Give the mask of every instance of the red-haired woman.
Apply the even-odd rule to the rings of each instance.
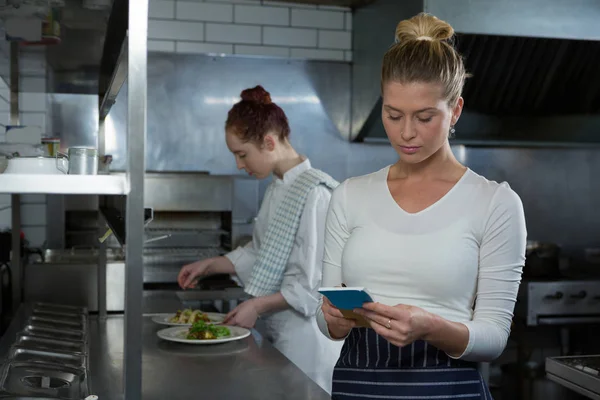
[[[225,323],[249,328],[253,327],[259,316],[265,320],[268,340],[279,350],[325,390],[330,394],[333,368],[340,354],[341,343],[332,342],[321,334],[314,318],[320,299],[318,289],[321,283],[323,246],[325,221],[332,190],[339,184],[328,175],[311,167],[310,161],[296,152],[289,140],[290,128],[284,111],[272,101],[269,94],[260,86],[241,92],[241,99],[229,112],[225,127],[227,147],[234,154],[238,168],[259,179],[275,176],[265,194],[256,222],[252,241],[224,256],[200,261],[184,266],[179,274],[178,281],[182,288],[194,288],[199,277],[220,273],[237,274],[244,285],[245,291],[254,297],[240,305],[227,315]]]

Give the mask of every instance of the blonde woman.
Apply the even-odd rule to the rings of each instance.
[[[323,286],[365,286],[375,299],[356,311],[369,321],[370,328],[357,327],[325,298],[317,317],[322,333],[333,341],[343,341],[344,345],[334,371],[332,399],[407,399],[444,398],[492,399],[489,390],[477,370],[475,362],[492,360],[503,352],[510,330],[512,315],[525,259],[526,229],[523,208],[519,196],[505,183],[492,182],[460,164],[452,153],[448,139],[461,114],[464,102],[461,94],[466,75],[462,59],[452,45],[453,30],[450,25],[430,15],[421,14],[398,23],[395,42],[384,56],[381,79],[383,124],[392,146],[399,154],[398,162],[372,174],[347,180],[334,190],[326,223]]]

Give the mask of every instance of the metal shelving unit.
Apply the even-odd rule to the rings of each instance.
[[[129,0],[127,34],[119,49],[119,54],[108,89],[99,103],[100,127],[104,128],[104,121],[125,80],[128,80],[127,108],[128,112],[127,131],[127,155],[125,183],[129,190],[126,196],[124,213],[125,225],[125,257],[126,261],[125,282],[125,299],[123,380],[124,396],[126,400],[142,399],[142,341],[143,255],[144,227],[147,216],[144,206],[144,188],[147,110],[147,41],[148,19],[148,0]],[[99,281],[99,294],[106,293],[106,280],[104,275]],[[106,257],[101,257],[98,271],[101,275],[106,269]],[[99,303],[100,307],[100,318],[106,317],[106,304],[104,299]],[[104,140],[104,135],[100,134],[99,140]],[[99,147],[104,148],[104,143],[99,143]]]
[[[47,175],[42,174],[38,175],[14,174],[0,174],[0,193],[27,194],[67,194],[90,195],[128,195],[129,189],[125,176],[96,175]]]
[[[127,400],[141,400],[142,388],[142,320],[144,222],[147,217],[144,205],[144,186],[147,112],[147,52],[148,0],[129,0],[127,5],[128,11],[127,33],[118,50],[119,54],[108,87],[99,100],[100,131],[98,137],[99,153],[104,154],[104,122],[125,80],[128,79],[127,114],[127,152],[126,173],[122,175],[98,175],[94,176],[74,175],[0,175],[0,193],[12,193],[13,269],[13,288],[16,308],[21,302],[20,234],[20,194],[28,193],[47,194],[79,194],[117,196],[125,196],[124,208],[120,212],[124,220],[125,252],[127,268],[125,274],[124,356],[123,363],[123,398]],[[19,124],[18,99],[18,43],[11,43],[11,124]],[[99,306],[100,319],[106,317],[106,275],[106,253],[101,250],[98,264]]]

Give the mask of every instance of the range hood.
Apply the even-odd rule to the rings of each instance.
[[[402,19],[409,18],[424,10],[450,23],[457,33],[456,46],[465,58],[466,68],[473,76],[467,80],[463,93],[465,108],[456,128],[455,144],[486,145],[545,145],[574,146],[600,144],[600,30],[597,22],[600,18],[600,2],[593,0],[452,0],[427,0],[415,1],[380,0],[355,11],[353,25],[354,53],[352,115],[352,141],[388,142],[381,121],[380,72],[382,55],[393,42],[396,24]]]

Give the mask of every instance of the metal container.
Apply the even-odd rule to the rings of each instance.
[[[60,152],[57,153],[56,163],[58,169],[67,174],[80,175],[98,175],[98,152],[96,148],[86,147],[70,147],[67,154]],[[59,164],[66,159],[68,162],[68,169]]]

